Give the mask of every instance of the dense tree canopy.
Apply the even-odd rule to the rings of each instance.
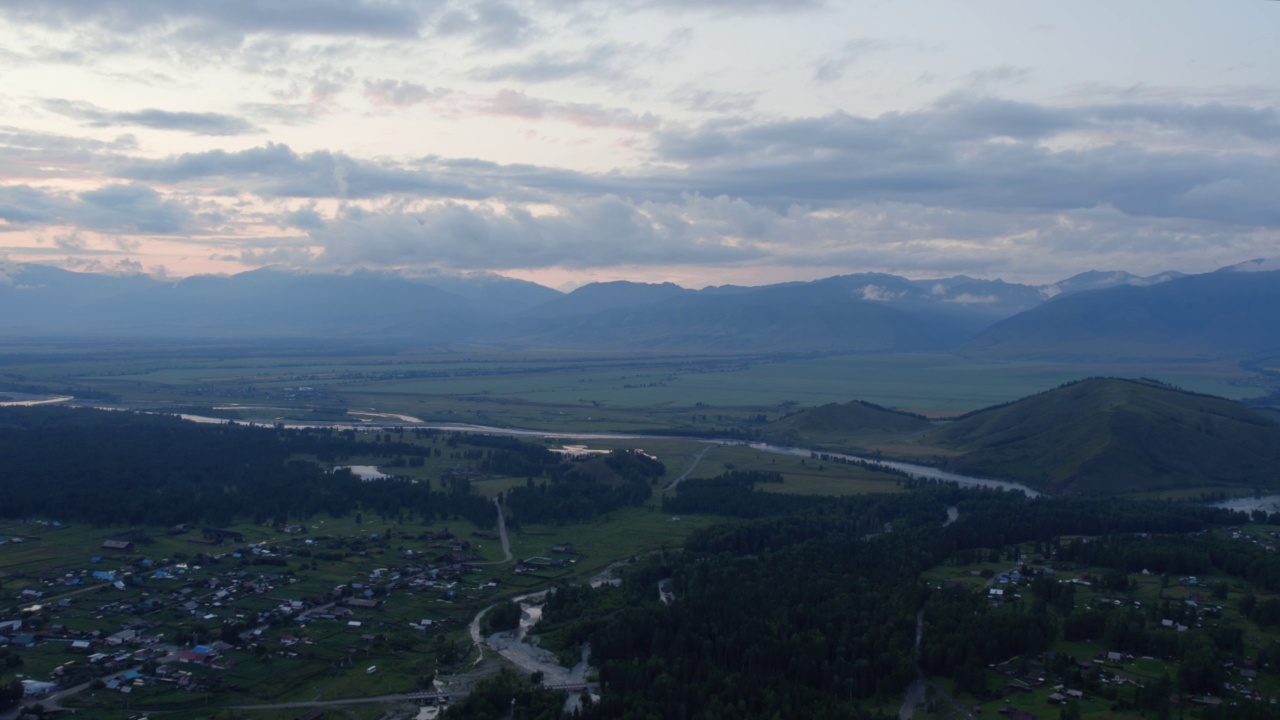
[[[432,491],[428,485],[405,481],[363,482],[349,472],[328,472],[327,464],[352,455],[393,457],[431,453],[431,448],[407,443],[360,443],[350,434],[329,431],[197,424],[166,416],[60,408],[0,408],[0,455],[6,459],[0,470],[0,517],[21,518],[36,516],[101,525],[201,523],[222,526],[237,520],[284,522],[324,513],[339,517],[357,509],[391,517],[407,511],[425,519],[464,517],[485,528],[496,522],[491,504],[469,493]]]

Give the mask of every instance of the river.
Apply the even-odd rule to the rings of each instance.
[[[350,470],[352,474],[367,482],[379,480],[390,479],[393,477],[378,470],[376,466],[368,465],[342,465],[333,467],[334,472],[345,469]]]
[[[1041,497],[1042,493],[1020,483],[967,476],[931,467],[896,461],[891,461],[845,454],[791,447],[771,445],[764,443],[746,443],[746,446],[762,451],[793,456],[810,457],[816,452],[834,458],[871,464],[904,472],[914,478],[956,483],[963,486],[1021,491],[1029,497]],[[710,440],[709,442],[725,445],[744,445],[739,441]]]
[[[764,443],[746,443],[742,441],[698,438],[674,435],[563,432],[508,428],[460,423],[431,424],[419,421],[413,424],[380,426],[343,423],[281,423],[242,421],[236,420],[238,424],[268,427],[279,426],[291,429],[333,428],[338,430],[383,431],[404,428],[487,434],[521,438],[544,438],[564,440],[689,440],[724,446],[746,446],[759,451],[808,458],[818,451],[833,458],[866,463],[905,472],[913,478],[953,483],[963,486],[1019,491],[1032,498],[1041,497],[1041,493],[1020,483],[967,476],[923,465]],[[182,418],[193,422],[227,424],[231,420],[186,414],[180,414]],[[403,419],[410,416],[395,416]]]
[[[0,396],[0,407],[21,406],[34,406],[50,404],[67,403],[75,398],[68,396],[35,395],[8,391],[4,391]]]
[[[698,438],[683,436],[599,432],[595,433],[564,432],[508,428],[462,423],[428,423],[412,416],[369,412],[360,414],[375,418],[396,420],[404,422],[375,424],[370,420],[361,423],[321,422],[306,423],[244,420],[234,420],[190,414],[177,414],[181,418],[192,422],[210,424],[237,424],[260,427],[282,427],[288,429],[325,429],[364,431],[385,431],[401,429],[424,429],[451,432],[478,433],[520,438],[541,438],[582,441],[598,440],[687,440],[725,446],[739,445],[765,452],[808,458],[818,451],[833,458],[871,464],[904,472],[913,478],[953,483],[963,486],[1019,491],[1032,498],[1041,497],[1041,493],[1020,483],[967,476],[917,464],[763,443],[746,443],[742,441]],[[74,398],[43,396],[21,396],[16,393],[6,393],[14,398],[0,405],[27,405],[66,402]],[[104,410],[129,410],[139,412],[161,412],[125,407],[94,406]]]

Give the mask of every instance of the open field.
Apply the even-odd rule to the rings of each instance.
[[[434,422],[473,422],[566,431],[733,427],[763,415],[768,421],[797,408],[857,399],[943,417],[1019,398],[1088,376],[1150,377],[1197,391],[1234,398],[1258,396],[1268,392],[1257,374],[1229,363],[1198,363],[1086,365],[1049,362],[986,362],[950,355],[714,356],[671,356],[447,353],[443,354],[339,354],[328,348],[311,353],[293,349],[206,346],[192,349],[143,344],[138,346],[62,348],[58,351],[12,348],[0,358],[0,384],[107,394],[123,402],[246,406],[245,413],[264,419],[307,417],[306,411],[317,408],[404,414]]]

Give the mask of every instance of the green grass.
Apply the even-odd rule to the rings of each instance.
[[[673,550],[681,547],[688,536],[697,530],[724,521],[718,516],[685,515],[676,520],[661,512],[654,501],[642,507],[622,509],[587,523],[558,526],[533,526],[511,534],[512,551],[516,558],[548,556],[552,545],[572,544],[579,554],[571,572],[574,576],[585,579],[616,561],[667,548]]]
[[[698,467],[690,474],[689,479],[716,477],[732,469],[746,471],[770,471],[782,473],[784,480],[782,484],[759,484],[756,489],[770,492],[837,496],[880,492],[891,493],[901,492],[896,476],[876,472],[856,466],[765,452],[740,445],[711,445]],[[668,478],[673,479],[683,472],[687,464],[673,469],[668,463]]]
[[[1233,383],[1252,374],[1232,365],[1208,363],[1125,365],[1083,365],[1046,362],[987,362],[945,355],[787,357],[779,356],[695,356],[573,355],[553,352],[497,355],[479,353],[426,355],[314,357],[273,350],[219,358],[220,348],[210,345],[207,357],[158,345],[102,353],[99,361],[77,354],[41,353],[38,363],[19,355],[0,357],[0,368],[24,377],[26,383],[55,386],[75,383],[116,393],[126,400],[282,406],[305,412],[312,404],[401,413],[436,421],[469,421],[570,430],[663,427],[684,423],[695,406],[702,413],[739,409],[745,414],[771,413],[775,417],[790,408],[861,399],[889,407],[946,414],[970,410],[1034,393],[1089,375],[1148,376],[1195,390],[1236,398],[1262,395],[1266,389]],[[286,399],[280,391],[305,385],[316,389],[320,397]],[[290,414],[268,410],[267,419]],[[209,390],[220,393],[211,401]]]

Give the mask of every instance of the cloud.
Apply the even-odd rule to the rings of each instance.
[[[146,109],[129,112],[118,112],[108,111],[87,102],[53,98],[44,100],[42,104],[49,111],[85,122],[92,127],[109,127],[119,125],[129,125],[186,132],[197,135],[216,136],[225,136],[255,133],[262,131],[242,118],[216,113],[200,113]]]
[[[302,208],[287,214],[282,220],[285,225],[305,230],[318,230],[324,227],[325,223],[323,217],[311,207],[306,208]]]
[[[276,122],[287,125],[302,125],[314,122],[325,116],[327,111],[322,107],[306,102],[282,102],[280,103],[241,103],[238,108],[241,112],[261,120]]]
[[[753,109],[761,93],[725,92],[717,91],[686,85],[673,92],[669,98],[679,106],[692,111],[725,114],[740,114],[749,112]]]
[[[822,0],[637,0],[633,5],[640,8],[655,8],[674,12],[679,11],[714,11],[727,14],[782,13],[793,14],[823,7],[828,4]]]
[[[622,66],[624,59],[633,53],[633,48],[616,43],[600,43],[581,51],[538,52],[527,58],[507,63],[479,68],[469,74],[476,80],[507,82],[511,81],[530,84],[569,80],[587,80],[612,83],[618,82],[627,77],[628,73]]]
[[[141,275],[145,273],[145,269],[140,262],[127,258],[116,258],[105,260],[99,257],[83,257],[76,255],[68,255],[56,264],[65,269],[79,272],[109,275]],[[161,266],[153,276],[162,277],[165,271]],[[91,252],[90,254],[104,255],[111,253],[103,252]]]
[[[336,35],[360,35],[376,37],[411,37],[416,35],[422,19],[411,3],[364,0],[223,0],[216,2],[189,2],[185,0],[45,0],[35,3],[18,0],[0,0],[0,15],[15,21],[36,23],[56,29],[85,25],[116,31],[136,32],[141,29],[178,25],[248,34],[267,32],[293,34]]]
[[[447,11],[436,21],[434,29],[439,34],[444,36],[467,35],[480,47],[491,49],[506,49],[523,45],[531,35],[536,34],[535,25],[529,17],[508,3],[491,0],[486,0]]]
[[[690,127],[666,126],[655,117],[593,104],[563,103],[504,89],[479,105],[477,112],[650,132],[656,164],[620,172],[593,174],[546,167],[431,158],[405,162],[363,160],[325,150],[301,155],[279,143],[237,152],[216,151],[117,163],[114,175],[132,181],[177,183],[218,178],[229,187],[270,197],[376,198],[394,196],[461,199],[502,198],[510,202],[559,202],[561,198],[613,194],[635,200],[670,201],[685,193],[740,198],[757,205],[781,208],[796,204],[826,209],[880,202],[914,203],[929,207],[1045,212],[1110,206],[1135,217],[1169,217],[1268,227],[1280,227],[1280,209],[1268,195],[1280,182],[1280,166],[1267,154],[1111,142],[1107,134],[1131,123],[1132,111],[1110,107],[1061,108],[983,98],[952,97],[921,111],[862,117],[841,113],[798,119],[716,120]],[[1140,119],[1188,136],[1216,131],[1268,138],[1269,114],[1191,108]],[[1090,141],[1060,146],[1059,139],[1079,136]]]
[[[338,198],[370,198],[403,193],[435,197],[478,198],[481,192],[430,167],[412,166],[358,160],[344,154],[320,151],[299,155],[285,145],[270,143],[263,147],[236,152],[218,150],[199,153],[188,153],[158,161],[137,159],[120,164],[115,171],[119,177],[136,181],[178,183],[195,180],[221,179],[240,191],[254,192],[265,197]]]
[[[452,94],[451,90],[444,88],[429,88],[423,85],[409,81],[388,79],[364,81],[364,94],[371,104],[377,107],[407,108],[422,103],[444,98]]]
[[[167,198],[149,187],[135,184],[116,184],[80,193],[59,193],[24,185],[0,186],[0,219],[17,224],[59,225],[92,230],[115,232],[133,232],[147,234],[168,234],[189,231],[194,217],[183,204]]]
[[[79,215],[81,223],[91,228],[118,230],[130,230],[145,233],[172,233],[185,230],[191,214],[178,204],[165,199],[153,189],[139,185],[111,185],[97,190],[82,192],[77,196],[81,202],[74,214]]]
[[[428,37],[465,37],[481,49],[507,49],[521,46],[544,33],[535,17],[548,16],[572,23],[584,17],[655,10],[666,13],[711,13],[723,15],[806,12],[826,4],[817,0],[630,0],[619,3],[567,0],[546,3],[446,0],[227,0],[203,3],[181,0],[0,0],[0,17],[14,23],[30,24],[79,36],[80,46],[49,51],[63,54],[70,63],[92,62],[95,54],[156,47],[156,40],[182,54],[189,48],[228,50],[262,37],[305,38],[320,37],[402,41]],[[86,40],[95,52],[84,54]]]
[[[1146,272],[1167,271],[1171,256],[1209,268],[1225,264],[1218,260],[1261,255],[1280,241],[1280,232],[1228,231],[1211,224],[1188,225],[1185,221],[1135,218],[1110,207],[1012,215],[997,210],[937,208],[905,203],[878,202],[835,210],[816,210],[799,206],[776,210],[734,198],[687,195],[665,203],[606,196],[561,201],[556,212],[534,212],[502,203],[419,205],[395,201],[378,207],[350,207],[310,232],[311,243],[256,248],[239,258],[244,262],[280,262],[323,271],[357,266],[399,268],[432,266],[460,269],[658,267],[748,268],[753,266],[803,268],[825,272],[877,270],[919,277],[960,274],[1003,275],[1016,279],[1057,278],[1096,267],[1099,257]],[[888,290],[874,285],[859,290],[859,298],[885,301]],[[956,303],[981,304],[987,300],[977,295],[953,298]]]
[[[602,267],[622,264],[731,263],[762,255],[756,248],[736,246],[722,238],[710,237],[681,217],[677,207],[633,202],[614,196],[565,203],[556,214],[535,214],[521,208],[464,205],[452,203],[415,210],[392,208],[377,212],[361,211],[349,213],[311,234],[324,251],[314,261],[322,267],[349,267],[357,265],[403,266],[427,263],[447,268],[496,269],[511,267]]]
[[[1227,152],[1184,145],[1174,148],[1108,141],[1107,133],[1116,129],[1109,117],[1126,114],[1110,107],[1060,108],[989,99],[954,98],[913,113],[890,113],[871,119],[837,112],[824,117],[743,122],[712,121],[693,128],[664,128],[655,133],[656,151],[662,160],[684,164],[686,185],[706,195],[728,195],[771,204],[808,203],[824,206],[878,201],[914,202],[952,208],[1000,208],[1011,211],[1050,210],[1111,206],[1134,216],[1177,217],[1280,227],[1280,210],[1264,197],[1270,187],[1280,186],[1280,167],[1269,153]],[[1269,130],[1267,113],[1207,113],[1200,109],[1186,109],[1149,120],[1173,131],[1187,126],[1184,116],[1204,122],[1195,131],[1247,132],[1265,138]],[[1055,140],[1075,135],[1096,138],[1082,147],[1055,148]]]
[[[480,112],[487,114],[528,119],[556,119],[584,127],[602,128],[609,127],[637,131],[654,129],[660,125],[660,118],[650,113],[639,114],[620,108],[610,108],[597,104],[569,103],[531,97],[524,93],[511,90],[501,90],[480,106]]]
[[[827,83],[842,79],[847,71],[860,60],[868,55],[884,48],[886,44],[882,41],[866,38],[858,38],[847,41],[838,51],[821,56],[813,65],[813,78],[818,82]]]
[[[0,130],[0,159],[57,147],[90,178],[96,172],[118,183],[86,194],[58,193],[16,180],[0,190],[0,217],[8,227],[78,227],[128,233],[248,234],[270,222],[309,233],[308,243],[255,245],[242,257],[335,268],[345,263],[405,267],[435,265],[492,269],[676,264],[729,267],[752,265],[874,269],[902,274],[999,273],[1053,278],[1099,265],[1148,272],[1166,271],[1162,258],[1195,259],[1212,268],[1250,257],[1273,255],[1280,238],[1280,212],[1271,189],[1280,185],[1280,141],[1273,112],[1230,106],[1133,107],[1114,103],[1061,107],[955,94],[920,110],[867,117],[838,113],[806,118],[745,117],[681,126],[623,108],[560,101],[504,89],[491,95],[460,95],[471,112],[646,132],[653,162],[601,173],[461,158],[368,159],[325,150],[302,153],[275,142],[249,149],[194,152],[157,159],[127,156],[129,143],[95,145]],[[392,102],[410,102],[427,88],[395,81],[372,83]],[[225,196],[214,214],[175,199],[208,195],[213,187]],[[1247,150],[1227,151],[1197,138],[1247,138]],[[289,198],[330,199],[301,209]]]
[[[72,230],[71,232],[57,235],[54,239],[54,243],[57,248],[66,251],[82,251],[86,249],[87,241],[78,230]]]
[[[45,192],[26,185],[0,186],[0,219],[12,224],[44,223],[52,220],[56,215],[54,204]]]
[[[1257,107],[1211,103],[1200,105],[1178,104],[1153,104],[1120,103],[1094,106],[1089,113],[1100,122],[1125,124],[1130,123],[1139,124],[1149,131],[1153,129],[1165,132],[1175,132],[1203,139],[1205,135],[1234,139],[1247,139],[1270,142],[1280,141],[1280,113],[1273,107]]]
[[[892,300],[898,296],[898,294],[876,285],[867,285],[862,288],[859,295],[862,300],[878,302],[887,302]]]
[[[17,128],[0,126],[0,182],[25,183],[58,179],[98,178],[102,167],[109,159],[116,158],[137,148],[137,139],[128,133],[110,141],[69,137],[49,133],[35,132]]]
[[[1014,84],[1024,82],[1031,76],[1031,71],[1027,68],[1005,65],[971,71],[966,77],[972,87],[987,91],[994,86],[1004,84]]]
[[[976,295],[969,293],[963,293],[952,298],[948,298],[943,301],[946,302],[964,305],[979,305],[994,304],[999,302],[1001,299],[994,295]]]
[[[612,194],[639,200],[669,201],[683,193],[733,197],[777,208],[799,203],[821,208],[875,202],[902,202],[949,208],[990,208],[1008,211],[1052,211],[1109,206],[1136,217],[1175,217],[1254,226],[1280,226],[1280,207],[1271,201],[1269,189],[1280,185],[1280,168],[1268,154],[1112,142],[1107,136],[1138,122],[1192,139],[1208,133],[1244,134],[1270,144],[1273,114],[1222,108],[1175,108],[1162,115],[1109,106],[1062,108],[992,99],[954,96],[921,111],[862,117],[841,113],[800,119],[716,120],[690,127],[667,126],[654,116],[596,104],[564,103],[505,89],[476,105],[476,112],[650,132],[657,164],[616,173],[592,174],[543,167],[433,158],[404,162],[362,160],[325,150],[301,155],[278,143],[238,152],[217,151],[118,163],[115,175],[131,181],[180,182],[221,178],[231,187],[269,197],[375,198],[396,195],[438,198],[557,202],[557,197]],[[1088,138],[1084,145],[1058,143],[1071,136]]]

